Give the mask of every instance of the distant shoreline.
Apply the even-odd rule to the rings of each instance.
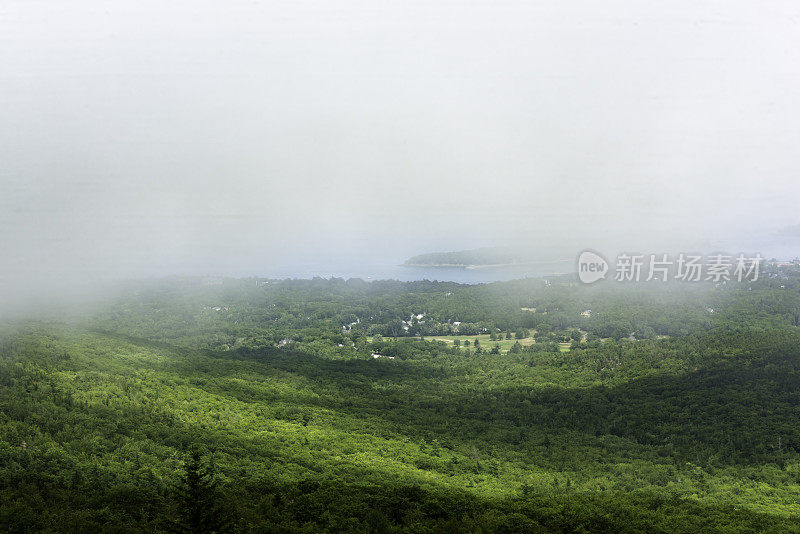
[[[532,265],[569,262],[571,260],[565,259],[558,260],[533,261],[521,262],[502,263],[490,264],[469,264],[447,263],[405,263],[399,265],[403,267],[426,268],[449,268],[472,269],[501,268]]]

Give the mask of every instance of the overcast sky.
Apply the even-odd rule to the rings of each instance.
[[[669,243],[715,244],[747,235],[747,243],[800,222],[797,205],[800,194],[800,41],[800,3],[761,1],[421,1],[72,1],[2,0],[0,14],[0,279],[17,288],[50,279],[113,273],[130,277],[170,272],[268,275],[275,266],[380,256],[397,262],[414,253],[513,243],[532,245],[561,241],[589,248],[606,239],[628,248]]]

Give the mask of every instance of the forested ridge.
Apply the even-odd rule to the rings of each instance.
[[[7,531],[458,532],[800,532],[800,275],[795,268],[772,268],[759,281],[743,284],[575,284],[570,278],[532,279],[473,286],[426,281],[406,283],[332,279],[296,280],[174,278],[128,284],[113,301],[80,320],[15,321],[4,325],[0,339],[0,526]]]
[[[414,256],[405,261],[405,265],[438,265],[471,266],[507,264],[511,264],[519,262],[532,261],[536,257],[533,252],[520,250],[508,247],[488,247],[478,249],[446,252],[428,253]]]

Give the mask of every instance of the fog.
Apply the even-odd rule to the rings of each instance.
[[[366,272],[376,263],[394,265],[417,253],[501,245],[536,248],[547,258],[587,247],[665,251],[721,248],[796,256],[800,250],[799,177],[800,6],[797,2],[607,2],[398,1],[152,2],[3,0],[0,9],[0,297],[6,303],[68,287],[85,288],[103,280],[176,274],[291,276],[338,271]]]

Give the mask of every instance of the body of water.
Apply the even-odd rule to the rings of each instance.
[[[486,283],[533,277],[543,277],[574,272],[574,260],[558,260],[532,264],[479,268],[431,267],[410,267],[393,264],[364,264],[348,266],[340,266],[333,268],[323,265],[305,264],[281,269],[266,273],[262,276],[273,278],[311,278],[315,277],[359,278],[367,281],[388,279],[404,281],[427,280],[450,281],[469,284]]]

